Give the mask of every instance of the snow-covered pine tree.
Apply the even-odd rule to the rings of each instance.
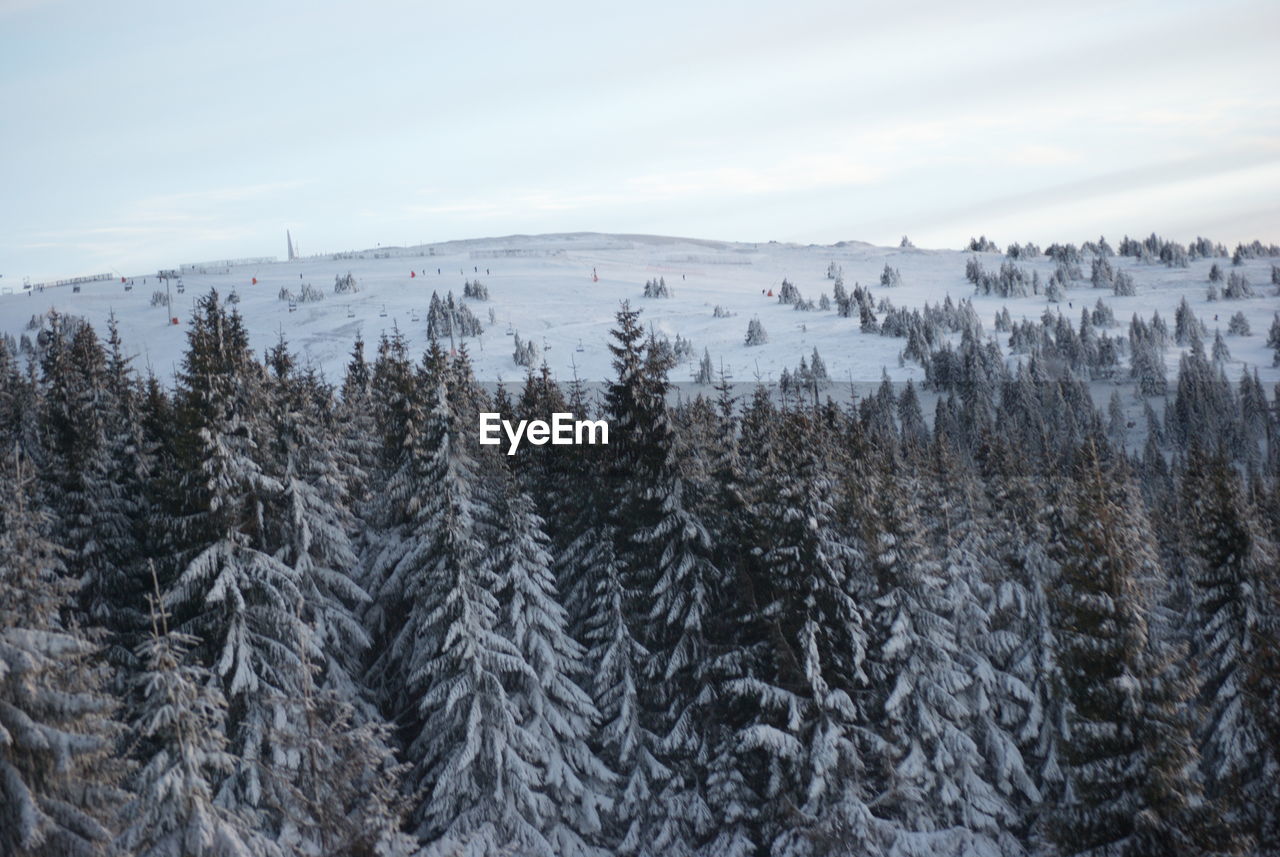
[[[707,629],[712,620],[713,594],[722,575],[711,559],[713,551],[706,525],[691,504],[685,474],[689,466],[682,460],[665,402],[667,387],[665,365],[648,367],[646,383],[653,404],[642,411],[644,423],[637,425],[637,433],[657,454],[655,471],[643,474],[645,492],[657,506],[655,523],[633,533],[638,550],[632,563],[654,569],[652,588],[644,590],[650,602],[645,622],[650,660],[647,666],[650,690],[644,711],[650,729],[659,737],[658,756],[670,774],[657,798],[655,814],[660,821],[649,833],[647,846],[653,853],[688,854],[710,835],[710,815],[705,793],[712,713],[708,670],[713,646]]]
[[[49,518],[33,501],[33,479],[30,468],[15,445],[0,458],[0,569],[0,853],[8,857],[97,857],[108,849],[115,810],[123,796],[119,787],[122,770],[113,753],[120,728],[113,718],[113,702],[104,692],[104,674],[95,662],[95,646],[65,616],[73,612],[75,583],[64,572],[63,550],[48,540]]]
[[[558,548],[563,548],[575,512],[569,495],[573,493],[568,472],[577,469],[578,462],[574,461],[585,449],[571,449],[551,444],[525,445],[517,455],[506,461],[518,475],[521,485],[530,496],[544,521],[547,534]],[[580,419],[586,414],[573,411],[552,376],[550,368],[545,362],[537,370],[529,369],[516,408],[515,419],[542,420],[550,423],[556,412],[573,412]],[[504,414],[508,419],[513,414]]]
[[[21,433],[19,428],[23,412],[28,409],[20,408],[19,403],[23,398],[23,380],[19,367],[16,350],[11,344],[11,337],[0,336],[0,449],[11,450],[19,440]]]
[[[372,395],[372,370],[365,357],[365,342],[357,334],[341,387],[341,395],[333,417],[338,440],[339,453],[345,464],[344,476],[353,511],[359,517],[365,510],[378,461],[378,434]],[[363,527],[356,539],[357,550],[362,552],[365,545]]]
[[[1250,326],[1247,318],[1242,311],[1238,311],[1230,318],[1228,326],[1228,334],[1236,336],[1251,336]]]
[[[644,691],[644,669],[649,654],[634,634],[631,621],[633,593],[625,586],[626,568],[617,553],[618,534],[616,526],[608,516],[584,532],[597,546],[578,560],[591,587],[588,614],[583,633],[588,650],[587,662],[594,671],[592,694],[601,718],[596,740],[601,758],[621,779],[611,795],[614,804],[605,824],[605,837],[620,854],[642,853],[641,823],[656,792],[651,783],[664,779],[668,772],[653,755],[658,740],[641,722],[641,695]]]
[[[1189,706],[1192,690],[1173,665],[1175,652],[1151,633],[1149,617],[1162,578],[1139,495],[1125,472],[1104,462],[1097,441],[1090,439],[1081,451],[1062,538],[1062,577],[1053,595],[1055,631],[1067,705],[1068,733],[1062,750],[1065,796],[1047,820],[1047,834],[1063,854],[1130,854],[1139,857],[1236,851],[1229,837],[1215,836],[1211,806],[1204,802],[1194,771],[1199,761],[1192,738]]]
[[[430,397],[421,431],[408,439],[402,489],[406,517],[396,540],[383,546],[378,565],[385,569],[384,589],[401,594],[407,609],[402,623],[388,628],[390,641],[380,668],[390,687],[390,714],[401,724],[411,769],[406,785],[422,798],[411,814],[411,828],[428,843],[426,854],[498,855],[507,852],[549,856],[555,853],[543,832],[550,805],[539,789],[543,779],[537,739],[525,728],[519,709],[507,689],[515,679],[538,680],[514,644],[498,631],[497,580],[477,531],[477,519],[488,516],[477,482],[476,464],[467,446],[473,425],[462,426],[452,411],[446,386],[448,369],[443,353],[433,343],[419,380]]]
[[[400,788],[409,766],[397,762],[391,748],[391,727],[359,708],[334,689],[317,687],[314,680],[322,672],[311,664],[300,696],[288,702],[288,730],[278,730],[275,739],[281,747],[281,763],[288,766],[289,813],[278,840],[289,850],[302,854],[342,854],[408,857],[419,849],[417,840],[401,831],[412,800]]]
[[[277,830],[285,814],[287,785],[273,755],[271,734],[284,715],[285,702],[301,693],[304,668],[304,630],[298,572],[275,555],[266,526],[268,507],[279,498],[283,486],[263,469],[261,369],[251,358],[242,319],[222,306],[215,291],[199,300],[179,381],[179,411],[186,518],[178,522],[186,549],[183,567],[164,596],[165,606],[179,623],[178,630],[200,637],[199,661],[213,671],[230,703],[228,733],[239,764],[235,773],[218,785],[217,800],[225,807],[253,811],[263,830]]]
[[[1002,609],[1000,587],[1007,582],[995,561],[997,528],[985,507],[975,476],[948,437],[935,435],[924,472],[927,499],[921,514],[929,533],[929,541],[942,557],[940,570],[955,636],[954,664],[968,676],[967,686],[955,693],[964,709],[959,726],[971,743],[949,742],[949,775],[959,796],[949,812],[951,821],[987,847],[1005,854],[1021,853],[1020,835],[1025,829],[1027,813],[1042,797],[1022,756],[1020,736],[1037,708],[1034,690],[1012,667],[1011,656],[1025,640],[1021,621]],[[948,789],[944,789],[938,802],[945,805]]]
[[[356,527],[348,505],[347,478],[360,470],[339,444],[339,430],[331,421],[337,410],[330,390],[311,369],[297,373],[283,339],[267,356],[274,374],[267,386],[266,417],[270,426],[269,467],[284,488],[267,509],[265,527],[275,555],[295,570],[306,642],[302,694],[287,701],[287,715],[271,734],[277,779],[288,783],[285,792],[290,808],[282,830],[282,840],[300,852],[336,853],[356,848],[406,850],[409,844],[398,832],[404,808],[398,789],[403,772],[395,763],[388,743],[389,731],[376,712],[358,675],[371,641],[354,612],[370,600],[356,580],[359,565],[349,535]]]
[[[815,347],[811,356],[810,371],[815,382],[820,386],[825,386],[830,380],[825,363],[821,357],[816,347]]]
[[[1000,830],[1010,825],[1012,812],[1005,799],[985,778],[984,763],[974,738],[966,731],[973,714],[969,706],[982,690],[972,688],[974,677],[961,661],[948,575],[953,569],[941,565],[926,546],[924,521],[916,494],[922,489],[912,476],[894,476],[883,462],[876,477],[867,540],[874,544],[872,610],[868,656],[876,703],[882,711],[877,732],[882,743],[884,777],[874,801],[876,812],[894,827],[891,854],[912,854],[933,850],[1001,853]]]
[[[134,480],[127,494],[124,481],[137,475],[121,472],[113,453],[123,453],[129,427],[120,425],[116,402],[108,387],[106,354],[92,327],[57,316],[53,317],[42,362],[44,394],[41,419],[46,457],[43,473],[48,507],[56,512],[54,539],[68,551],[65,557],[68,573],[82,584],[79,592],[81,609],[89,624],[108,630],[109,657],[116,665],[127,666],[140,627],[137,604],[146,590],[136,567],[140,559],[136,516],[141,485]]]
[[[132,680],[138,702],[130,720],[134,745],[143,749],[140,767],[130,780],[134,796],[121,812],[122,828],[115,842],[120,851],[139,857],[250,857],[281,854],[273,842],[256,832],[254,820],[242,811],[219,806],[214,799],[216,784],[236,769],[235,759],[226,746],[227,702],[211,672],[194,660],[191,651],[200,643],[197,638],[169,630],[165,613],[152,612],[152,636],[140,644],[136,653],[141,666]]]
[[[999,721],[1015,734],[1024,765],[1040,800],[1024,807],[1023,836],[1029,851],[1038,852],[1042,844],[1035,839],[1038,813],[1057,804],[1061,797],[1062,773],[1059,765],[1060,737],[1066,732],[1060,679],[1056,663],[1050,600],[1059,569],[1046,552],[1048,524],[1060,517],[1057,485],[1036,476],[1029,463],[1005,438],[992,436],[983,451],[986,491],[991,508],[992,552],[996,564],[992,618],[996,646],[1008,646],[1010,634],[1013,644],[999,661],[1017,683],[1007,687],[996,703],[1001,710]]]
[[[108,322],[106,385],[108,407],[104,418],[105,454],[109,463],[108,482],[112,489],[115,503],[129,526],[129,537],[107,542],[115,576],[85,582],[86,589],[97,591],[89,597],[89,614],[114,636],[106,651],[109,659],[131,667],[136,664],[134,648],[145,639],[149,620],[144,609],[148,560],[160,551],[159,534],[169,530],[169,512],[156,504],[156,443],[147,437],[143,422],[143,390],[134,375],[113,315]]]
[[[419,496],[423,448],[420,438],[426,419],[419,379],[408,356],[406,340],[397,330],[390,336],[382,336],[370,380],[370,403],[377,431],[372,484],[379,486],[365,506],[363,518],[366,522],[364,588],[373,597],[363,620],[378,654],[365,677],[384,713],[400,711],[405,705],[386,654],[389,639],[403,626],[408,607],[408,594],[389,582],[411,527],[412,515]],[[443,371],[443,367],[431,366],[432,374]]]
[[[864,591],[854,568],[862,557],[848,535],[837,528],[838,487],[829,466],[832,439],[809,412],[784,412],[763,460],[763,483],[753,515],[761,551],[755,620],[767,631],[760,672],[728,682],[727,690],[753,714],[739,734],[738,742],[757,757],[760,799],[759,835],[771,853],[793,857],[823,854],[881,854],[884,830],[868,809],[870,765],[864,758],[862,740],[870,718],[865,706],[866,613],[857,599]]]
[[[1163,396],[1168,388],[1164,359],[1160,349],[1151,338],[1131,338],[1131,376],[1136,379],[1138,392],[1142,397]]]
[[[338,444],[338,428],[330,420],[336,409],[331,390],[310,370],[295,372],[283,338],[267,357],[274,370],[266,391],[266,414],[271,441],[266,448],[270,473],[283,487],[266,510],[266,531],[273,554],[294,570],[311,647],[307,658],[319,668],[319,686],[335,689],[343,698],[370,714],[365,691],[356,678],[371,640],[356,615],[371,599],[358,582],[359,564],[350,535],[355,529],[347,487],[347,475],[359,472]]]
[[[522,465],[517,472],[522,474],[521,484],[535,497],[535,505],[548,523],[547,530],[552,542],[553,569],[560,601],[566,612],[566,628],[570,635],[588,650],[585,629],[591,614],[592,589],[597,581],[598,558],[613,555],[613,535],[602,535],[604,522],[603,483],[592,477],[606,466],[607,446],[577,448],[575,454],[545,457],[545,472]],[[582,382],[575,377],[563,407],[581,418],[588,418],[590,409]],[[538,393],[541,408],[558,399],[559,391],[557,387],[554,392]],[[544,476],[548,484],[534,486],[531,481]]]
[[[694,377],[694,383],[702,385],[711,384],[715,379],[715,371],[708,350],[704,348],[704,353],[697,372]]]
[[[1215,330],[1215,333],[1211,351],[1212,359],[1215,365],[1220,365],[1231,360],[1230,350],[1223,339],[1220,330]]]
[[[1189,566],[1191,611],[1186,622],[1201,684],[1201,700],[1205,714],[1199,737],[1208,792],[1228,805],[1228,821],[1236,828],[1260,837],[1268,826],[1264,820],[1280,814],[1274,786],[1280,767],[1280,757],[1265,736],[1263,701],[1250,691],[1258,666],[1266,662],[1262,654],[1280,630],[1276,552],[1244,496],[1236,472],[1224,455],[1211,455],[1195,444],[1190,450],[1182,483],[1183,514],[1192,556]],[[1280,842],[1262,842],[1264,853],[1276,847]]]
[[[718,397],[714,411],[709,405],[698,429],[690,438],[691,454],[698,456],[700,465],[690,477],[691,502],[704,518],[713,549],[712,562],[722,571],[722,584],[711,587],[712,607],[708,612],[706,632],[714,647],[706,669],[711,690],[704,741],[709,753],[705,787],[712,835],[698,850],[703,857],[740,857],[763,852],[769,845],[759,825],[764,805],[758,790],[766,781],[761,774],[763,755],[739,742],[740,731],[751,725],[758,707],[750,693],[733,690],[743,679],[756,678],[765,659],[767,634],[756,598],[760,569],[753,548],[759,535],[749,516],[751,487],[744,470],[731,384],[723,376],[717,386]]]
[[[672,772],[659,760],[661,736],[655,734],[654,699],[647,619],[656,572],[652,559],[636,537],[659,522],[661,509],[649,491],[665,457],[663,446],[669,427],[665,398],[667,364],[646,339],[636,312],[625,301],[617,314],[610,347],[615,376],[606,393],[604,409],[617,439],[611,441],[602,488],[602,531],[613,535],[612,548],[596,557],[590,621],[586,630],[591,666],[596,670],[595,701],[601,715],[600,756],[621,779],[607,826],[611,840],[620,854],[650,854],[653,821],[662,811],[656,802]]]
[[[567,613],[558,601],[548,542],[529,496],[518,489],[511,477],[495,473],[497,483],[493,518],[488,535],[491,545],[486,561],[493,567],[499,603],[498,630],[513,643],[530,670],[510,672],[509,695],[523,726],[539,749],[542,780],[540,789],[548,804],[542,832],[558,857],[587,857],[604,854],[602,815],[609,809],[613,775],[590,748],[599,714],[581,684],[588,679],[582,647],[567,634]]]

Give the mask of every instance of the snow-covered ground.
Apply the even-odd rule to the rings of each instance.
[[[30,295],[20,290],[0,295],[0,331],[21,337],[33,315],[52,309],[84,317],[102,331],[113,310],[138,367],[169,378],[180,362],[193,301],[211,288],[238,295],[254,348],[262,352],[284,331],[293,349],[320,366],[331,380],[340,380],[354,338],[362,332],[372,357],[379,335],[397,325],[416,352],[427,346],[426,313],[432,290],[461,299],[465,280],[477,279],[489,289],[490,301],[465,301],[485,326],[483,336],[466,340],[480,380],[518,380],[526,371],[513,362],[513,331],[534,342],[557,377],[602,380],[611,375],[608,333],[622,299],[643,310],[642,321],[673,340],[678,333],[693,342],[694,360],[674,371],[674,381],[689,380],[705,347],[736,381],[773,380],[817,347],[834,381],[877,381],[884,368],[895,381],[924,376],[918,365],[898,365],[905,340],[860,332],[857,318],[840,318],[834,310],[802,312],[777,302],[777,290],[784,276],[814,301],[833,292],[827,269],[832,261],[842,268],[845,286],[870,285],[875,296],[908,308],[971,297],[989,335],[995,314],[1007,305],[1014,321],[1039,318],[1048,305],[1078,323],[1081,309],[1102,297],[1123,327],[1135,311],[1148,318],[1157,309],[1172,327],[1174,310],[1184,295],[1212,335],[1217,326],[1226,338],[1234,361],[1227,371],[1234,380],[1242,366],[1257,367],[1264,384],[1280,380],[1264,341],[1273,316],[1280,308],[1269,274],[1273,260],[1249,260],[1239,269],[1220,258],[1222,270],[1244,272],[1259,296],[1242,301],[1207,301],[1209,260],[1196,260],[1182,270],[1115,256],[1111,265],[1134,276],[1138,294],[1126,298],[1078,282],[1057,305],[1040,296],[1008,299],[975,295],[965,276],[965,261],[977,254],[986,270],[998,270],[1004,254],[877,247],[857,242],[833,246],[734,243],[675,238],[584,233],[480,239],[232,267],[182,276],[185,293],[172,295],[176,327],[164,306],[151,307],[151,293],[164,287],[153,271],[133,273],[129,292],[119,279],[51,288]],[[283,286],[297,292],[305,282],[326,293],[324,300],[290,307],[277,296]],[[751,318],[759,317],[770,339],[766,345],[748,348],[743,341]],[[674,295],[668,299],[644,299],[644,281],[663,277]],[[1253,328],[1250,337],[1227,336],[1227,321],[1239,309]],[[1014,262],[1048,280],[1055,262],[1043,256]],[[334,295],[334,277],[351,272],[361,289],[354,295]],[[902,286],[882,289],[878,279],[886,263],[901,271]],[[1177,369],[1178,349],[1167,352],[1170,370]],[[712,317],[717,305],[733,314],[729,318]]]

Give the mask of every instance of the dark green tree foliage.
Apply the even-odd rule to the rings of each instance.
[[[992,695],[990,703],[996,710],[996,721],[1014,736],[1032,789],[1020,782],[1024,794],[1039,795],[1026,809],[1022,822],[1024,834],[1034,832],[1040,807],[1053,807],[1061,796],[1060,737],[1065,734],[1064,711],[1053,626],[1051,598],[1060,569],[1049,555],[1049,531],[1061,517],[1058,479],[1048,484],[1032,475],[1026,462],[998,437],[992,437],[981,451],[990,517],[993,602],[990,621],[993,634],[986,643],[994,649],[996,667],[1005,671],[1013,682]]]
[[[743,423],[744,437],[738,438],[730,389],[722,380],[719,399],[703,428],[708,433],[703,472],[710,481],[700,492],[700,507],[707,510],[716,566],[723,570],[722,583],[712,590],[717,604],[709,627],[717,645],[709,670],[716,689],[711,701],[713,708],[707,741],[713,751],[706,784],[713,834],[703,853],[725,857],[756,853],[767,845],[767,831],[762,828],[764,804],[761,792],[768,755],[745,746],[737,737],[759,713],[759,702],[743,682],[760,674],[767,655],[767,631],[760,605],[767,596],[755,547],[761,534],[754,525],[752,488],[759,483],[749,483],[748,472],[757,472],[755,463],[748,464],[743,445],[748,422]],[[759,429],[767,432],[767,422],[756,423]],[[768,407],[768,398],[758,400]]]
[[[1189,703],[1193,689],[1173,664],[1179,653],[1153,637],[1151,618],[1154,597],[1163,582],[1139,500],[1124,470],[1105,461],[1092,441],[1081,450],[1062,535],[1062,580],[1053,595],[1054,621],[1067,708],[1067,730],[1063,751],[1065,792],[1048,823],[1049,836],[1062,853],[1152,855],[1212,853],[1231,844],[1213,835],[1213,808],[1205,804],[1193,772],[1197,761]]]
[[[1267,648],[1280,630],[1280,614],[1277,610],[1277,557],[1275,548],[1261,528],[1233,469],[1224,457],[1207,455],[1200,447],[1192,447],[1182,485],[1183,503],[1191,544],[1189,609],[1186,621],[1198,666],[1205,717],[1199,735],[1209,793],[1229,804],[1234,828],[1265,836],[1263,820],[1277,811],[1274,774],[1280,761],[1264,730],[1268,700],[1257,691],[1276,682],[1276,675],[1255,672],[1265,666]]]
[[[343,472],[353,506],[353,511],[363,509],[369,498],[369,487],[378,463],[378,435],[373,406],[371,368],[366,359],[364,340],[358,336],[354,344],[334,412],[325,415],[330,422],[336,422],[340,453],[352,466],[352,472]]]
[[[665,399],[667,365],[654,359],[639,322],[639,313],[623,303],[610,347],[617,378],[606,391],[604,410],[614,433],[606,474],[606,525],[614,543],[593,593],[592,613],[597,617],[586,633],[600,665],[594,695],[602,718],[601,749],[604,760],[621,778],[622,788],[611,819],[612,838],[621,854],[648,854],[654,825],[661,820],[658,800],[667,782],[677,774],[661,761],[660,704],[652,692],[653,632],[648,626],[649,596],[657,581],[654,558],[641,537],[661,522],[661,506],[649,487],[664,462],[670,427]]]
[[[722,573],[714,564],[710,534],[695,503],[689,477],[693,466],[678,443],[672,416],[666,405],[668,359],[655,350],[651,339],[646,345],[645,387],[636,395],[640,402],[634,437],[651,472],[645,472],[646,494],[638,499],[654,524],[632,533],[631,569],[651,570],[651,576],[632,575],[634,585],[650,593],[648,609],[636,617],[650,657],[645,667],[649,690],[642,717],[659,742],[656,755],[670,774],[658,796],[657,821],[647,846],[656,853],[678,853],[708,838],[710,813],[705,792],[710,750],[706,745],[712,713],[708,674],[713,642],[710,635],[714,592]]]
[[[112,635],[108,656],[114,661],[134,665],[136,647],[147,638],[149,613],[141,607],[145,602],[152,563],[162,550],[160,534],[169,529],[167,512],[157,501],[157,440],[147,436],[145,424],[145,390],[135,377],[113,316],[108,327],[105,385],[105,453],[108,464],[107,485],[103,491],[115,508],[106,514],[123,518],[124,534],[107,541],[110,573],[85,580],[89,615]]]
[[[867,613],[856,599],[867,592],[866,580],[859,576],[862,552],[852,533],[837,524],[838,486],[826,455],[835,439],[806,412],[779,414],[780,425],[769,435],[759,468],[762,483],[754,513],[755,526],[761,526],[756,618],[766,633],[758,676],[735,681],[730,688],[749,702],[756,713],[738,739],[758,754],[763,769],[761,827],[770,848],[778,854],[877,853],[883,844],[881,828],[867,806],[871,796],[860,739],[869,719],[866,704]]]
[[[145,624],[145,616],[136,606],[145,596],[145,575],[140,573],[139,514],[143,505],[139,478],[146,475],[130,469],[139,467],[135,423],[126,398],[132,393],[121,380],[119,344],[113,346],[111,367],[92,327],[56,316],[52,319],[42,360],[44,396],[41,419],[46,463],[42,469],[49,505],[58,508],[56,539],[66,550],[67,572],[82,583],[79,595],[83,614],[91,624],[110,630],[111,659],[126,664]]]

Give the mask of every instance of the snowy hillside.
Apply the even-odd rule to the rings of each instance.
[[[1272,259],[1192,259],[1186,268],[1116,256],[1109,260],[1115,270],[1132,276],[1135,295],[1114,297],[1112,288],[1092,288],[1089,253],[1081,258],[1082,279],[1071,283],[1058,304],[1040,294],[1007,298],[977,294],[965,275],[972,257],[992,274],[1007,260],[1003,253],[876,247],[858,242],[830,246],[733,243],[676,238],[579,233],[469,240],[410,248],[386,248],[296,260],[217,267],[182,274],[182,294],[173,289],[174,326],[164,305],[152,306],[152,293],[164,287],[151,270],[95,282],[0,294],[0,331],[20,338],[35,315],[51,309],[84,317],[102,330],[111,311],[117,315],[125,344],[138,352],[138,366],[169,378],[187,345],[185,333],[195,299],[212,288],[238,295],[254,348],[260,353],[284,332],[294,350],[323,367],[329,379],[338,379],[357,333],[371,343],[394,326],[406,334],[415,353],[427,344],[427,314],[432,292],[464,302],[485,328],[479,337],[466,339],[480,380],[518,380],[526,371],[512,360],[515,335],[530,342],[559,378],[605,379],[611,375],[606,340],[620,302],[629,299],[657,334],[690,340],[693,355],[672,374],[678,382],[691,379],[704,350],[737,381],[774,380],[817,347],[833,381],[878,381],[883,367],[894,380],[921,379],[924,371],[913,361],[899,362],[905,339],[860,332],[858,318],[841,318],[834,307],[801,312],[777,300],[784,277],[814,304],[833,294],[832,264],[841,270],[844,287],[870,286],[874,299],[909,309],[970,297],[988,335],[994,335],[994,317],[1006,306],[1013,321],[1038,321],[1048,307],[1078,324],[1081,311],[1101,298],[1113,311],[1121,335],[1134,312],[1148,318],[1156,311],[1169,323],[1184,296],[1208,331],[1207,347],[1219,328],[1231,351],[1228,375],[1235,378],[1242,366],[1257,367],[1264,383],[1280,380],[1265,342],[1271,319],[1280,306],[1271,278]],[[1209,269],[1216,263],[1226,275],[1241,274],[1252,284],[1254,298],[1208,301]],[[1047,284],[1058,263],[1040,255],[1011,262]],[[751,348],[743,342],[751,319],[759,318],[769,340]],[[293,304],[280,296],[283,288],[297,296],[308,283],[324,299]],[[479,281],[488,290],[489,300],[462,300],[466,281]],[[1228,320],[1242,311],[1251,329],[1251,336],[1228,335]],[[662,279],[672,294],[670,298],[644,298],[645,283]],[[335,295],[335,279],[352,273],[359,291]],[[900,272],[902,285],[883,287],[879,281],[886,265]],[[1172,373],[1183,349],[1172,347],[1164,355]],[[715,317],[716,306],[729,317]]]

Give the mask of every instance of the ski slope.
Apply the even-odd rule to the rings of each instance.
[[[371,359],[379,336],[398,327],[417,354],[427,346],[426,311],[433,291],[461,300],[465,280],[477,279],[489,289],[490,301],[465,301],[485,326],[483,335],[465,340],[480,380],[515,382],[526,374],[513,360],[513,332],[535,343],[556,378],[595,381],[610,378],[609,332],[621,300],[643,310],[642,321],[657,333],[692,340],[694,359],[673,371],[673,381],[690,381],[705,348],[736,382],[774,381],[817,347],[833,381],[876,382],[884,370],[895,382],[924,377],[919,365],[898,363],[905,340],[860,332],[857,318],[840,318],[834,310],[803,312],[778,303],[776,292],[784,276],[812,301],[832,292],[829,263],[840,265],[847,290],[860,283],[905,308],[971,297],[990,336],[994,316],[1006,305],[1014,320],[1039,318],[1048,306],[1078,322],[1082,308],[1102,297],[1123,326],[1135,312],[1149,318],[1157,309],[1171,326],[1176,305],[1185,296],[1210,333],[1220,327],[1232,353],[1229,378],[1255,366],[1267,386],[1280,380],[1264,341],[1273,316],[1280,308],[1270,276],[1271,259],[1247,260],[1240,269],[1219,258],[1224,272],[1243,271],[1258,295],[1248,300],[1207,301],[1209,260],[1196,260],[1182,270],[1114,256],[1112,266],[1134,276],[1138,294],[1123,298],[1079,282],[1059,305],[1039,296],[1009,299],[976,295],[964,276],[966,260],[977,254],[986,270],[999,269],[1001,253],[887,248],[854,242],[831,246],[737,243],[662,237],[579,233],[472,240],[224,267],[182,276],[184,294],[173,293],[174,326],[165,306],[151,307],[151,293],[164,287],[153,271],[133,273],[130,291],[118,279],[91,283],[0,295],[0,332],[20,338],[33,316],[51,310],[81,316],[103,331],[113,311],[137,367],[169,379],[179,366],[186,345],[185,326],[196,298],[214,287],[225,296],[235,291],[255,350],[261,353],[284,333],[293,349],[333,381],[340,380],[356,335],[363,335]],[[277,296],[283,286],[297,293],[304,282],[326,293],[323,301],[290,305]],[[752,348],[743,344],[749,319],[759,317],[770,341]],[[644,281],[663,277],[674,295],[668,299],[644,299]],[[1227,336],[1227,320],[1241,309],[1253,329],[1250,337]],[[1044,256],[1014,263],[1049,278],[1055,262]],[[353,273],[361,291],[350,295],[333,294],[335,277]],[[901,271],[902,286],[882,289],[878,279],[886,263]],[[1165,356],[1173,373],[1180,351],[1172,346]],[[733,316],[712,317],[717,304]]]

